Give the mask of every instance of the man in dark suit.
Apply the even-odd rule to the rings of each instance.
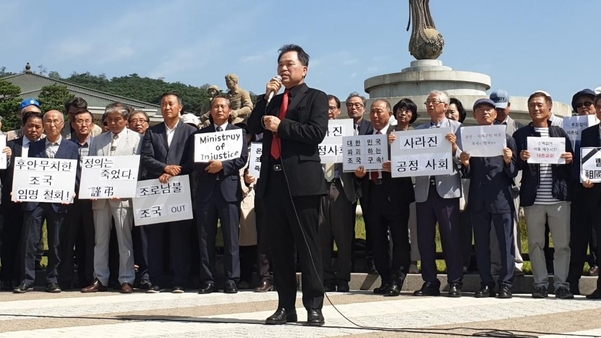
[[[183,174],[189,173],[195,170],[199,173],[197,177],[196,208],[196,217],[199,239],[201,264],[200,271],[200,278],[203,283],[199,291],[200,294],[207,294],[217,291],[214,275],[215,271],[215,243],[217,228],[217,221],[220,220],[224,244],[224,269],[226,280],[223,293],[238,293],[237,284],[240,277],[239,246],[239,239],[240,203],[242,199],[239,170],[245,166],[248,158],[248,148],[245,143],[245,133],[241,132],[243,143],[241,154],[238,158],[222,161],[216,160],[200,163],[194,163],[194,135],[240,129],[232,124],[230,101],[226,96],[218,96],[212,100],[212,104],[210,120],[212,123],[189,137],[184,163]]]
[[[352,92],[346,99],[346,104],[348,116],[353,119],[355,135],[367,135],[373,133],[373,128],[370,121],[364,119],[366,101],[365,97],[356,92]],[[366,239],[365,240],[365,249],[366,269],[369,274],[377,274],[373,259],[373,252],[370,237],[372,227],[368,224],[369,218],[366,213],[367,212],[368,199],[366,194],[362,194],[359,200],[362,208],[362,213],[364,221]],[[362,181],[362,186],[366,185],[368,181]],[[353,205],[355,211],[357,206],[357,205],[356,201]]]
[[[336,291],[341,292],[348,292],[351,273],[352,255],[352,248],[354,237],[356,203],[361,194],[360,180],[355,177],[353,173],[343,173],[342,163],[326,163],[324,167],[328,194],[322,197],[320,212],[319,237],[324,273],[324,288],[326,292]],[[328,95],[330,120],[336,119],[340,112],[340,102],[338,98],[332,95]],[[335,240],[338,251],[337,268],[332,261],[333,244]]]
[[[295,246],[302,271],[303,304],[308,312],[308,324],[313,325],[324,325],[324,320],[321,310],[323,303],[322,266],[317,237],[320,199],[326,192],[326,183],[320,161],[318,146],[326,135],[328,123],[328,101],[325,93],[308,87],[304,81],[308,70],[309,56],[299,45],[286,45],[279,50],[277,71],[282,80],[273,77],[267,84],[265,97],[260,97],[248,121],[249,132],[256,134],[264,132],[261,173],[256,193],[265,201],[266,228],[270,235],[270,252],[273,258],[273,269],[275,286],[279,297],[278,310],[266,320],[266,324],[281,324],[298,321],[295,306],[297,284],[295,276]],[[275,96],[269,105],[269,98],[280,89],[282,85],[286,88],[283,94]]]
[[[512,298],[511,290],[514,274],[514,259],[515,249],[514,245],[513,216],[514,210],[512,192],[513,179],[517,173],[517,159],[515,142],[511,136],[506,134],[506,146],[502,155],[490,157],[472,157],[466,152],[461,152],[460,159],[466,171],[464,176],[471,179],[468,204],[474,231],[478,269],[481,279],[481,289],[475,293],[475,298],[491,297],[495,296],[494,288],[495,284],[491,272],[490,228],[492,223],[497,236],[501,253],[501,267],[499,271],[499,291],[498,298]],[[489,99],[478,99],[473,106],[474,117],[479,125],[493,125],[496,117],[495,103]]]
[[[180,163],[184,154],[185,145],[190,135],[196,132],[196,128],[184,123],[179,117],[183,106],[181,98],[176,93],[167,93],[162,95],[161,101],[161,110],[164,122],[147,129],[142,142],[141,159],[142,165],[146,170],[146,179],[158,179],[163,183],[168,182],[169,178],[179,175],[181,171]],[[160,292],[163,286],[167,284],[166,277],[168,271],[164,266],[164,261],[169,261],[174,272],[173,285],[173,293],[183,293],[190,267],[189,256],[189,234],[190,220],[185,220],[174,222],[148,225],[145,230],[148,238],[148,263],[151,286],[148,292],[153,293]],[[164,242],[166,236],[169,240],[167,247]]]
[[[390,173],[391,169],[391,161],[384,162],[383,171],[372,171],[367,176],[364,169],[360,168],[354,173],[365,181],[363,193],[367,196],[368,204],[362,206],[367,215],[367,223],[371,228],[371,241],[375,266],[381,278],[381,286],[375,289],[373,293],[388,296],[399,296],[410,264],[410,254],[408,224],[410,210],[409,206],[415,200],[412,181],[410,177],[392,178]],[[373,134],[389,134],[394,131],[394,127],[390,125],[390,118],[392,111],[390,103],[385,100],[375,100],[370,107],[370,118],[373,129]],[[392,244],[392,258],[389,248],[389,233]]]
[[[12,290],[20,283],[22,275],[22,256],[20,247],[23,219],[23,211],[20,204],[12,201],[11,196],[13,182],[14,164],[14,158],[19,157],[28,157],[30,143],[38,141],[43,134],[43,125],[41,112],[34,111],[24,113],[22,118],[23,128],[23,136],[7,142],[7,147],[10,150],[7,152],[8,162],[7,169],[0,172],[2,184],[2,192],[0,208],[4,217],[4,225],[1,236],[2,246],[2,250],[0,254],[2,268],[0,276],[3,290]]]
[[[13,292],[18,293],[24,293],[32,290],[35,277],[35,256],[38,244],[42,235],[42,228],[45,220],[46,221],[49,252],[46,278],[47,282],[46,292],[55,293],[62,292],[57,282],[58,267],[60,262],[59,251],[59,239],[61,226],[66,216],[68,205],[56,203],[27,202],[22,205],[24,212],[23,231],[24,255],[24,275],[20,285]],[[47,138],[32,143],[29,149],[29,157],[73,159],[78,160],[78,149],[77,145],[62,138],[61,133],[64,123],[64,118],[62,113],[54,109],[45,113],[43,117],[44,129]],[[73,184],[73,193],[76,192],[77,180]]]
[[[585,203],[585,211],[592,222],[592,226],[596,235],[597,244],[601,243],[601,184],[596,184],[583,177],[583,181],[582,185],[587,189],[583,192],[585,195],[582,199]],[[601,125],[594,125],[583,130],[581,136],[580,147],[601,147]],[[601,299],[601,275],[597,280],[597,286],[594,292],[586,296],[587,299]],[[597,118],[601,117],[601,95],[597,94],[593,99]],[[598,247],[597,257],[601,257],[601,251],[599,244]],[[582,175],[579,172],[579,179]],[[580,161],[580,159],[575,160]]]

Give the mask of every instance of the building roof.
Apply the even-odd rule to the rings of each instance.
[[[21,96],[25,98],[37,98],[41,91],[42,87],[56,84],[66,86],[71,93],[76,96],[85,99],[90,107],[104,107],[113,102],[120,102],[131,106],[137,109],[150,109],[161,110],[159,105],[141,101],[100,91],[88,88],[62,80],[50,78],[45,76],[28,72],[8,76],[3,78],[7,81],[21,88]]]

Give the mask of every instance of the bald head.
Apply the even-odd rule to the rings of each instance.
[[[44,131],[47,136],[49,141],[53,142],[57,141],[60,137],[62,130],[64,126],[64,116],[60,111],[56,110],[51,110],[46,112],[43,116]]]

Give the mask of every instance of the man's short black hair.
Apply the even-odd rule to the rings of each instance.
[[[34,118],[38,118],[41,120],[43,120],[43,116],[41,112],[34,112],[30,111],[25,113],[24,112],[22,119],[22,125],[25,125],[29,119]]]
[[[280,60],[282,56],[282,55],[288,52],[296,51],[298,55],[299,60],[303,66],[309,66],[309,61],[310,57],[303,49],[303,48],[297,45],[293,44],[283,45],[278,51],[279,53],[278,60],[278,64]]]
[[[336,96],[332,95],[327,95],[327,97],[328,101],[333,100],[331,99],[335,100],[337,108],[340,109],[341,105],[341,102],[340,101]]]
[[[75,107],[78,108],[77,111],[83,111],[87,110],[88,106],[88,104],[86,100],[80,97],[76,97],[67,101],[65,104],[65,109],[64,113],[68,113],[71,107]]]

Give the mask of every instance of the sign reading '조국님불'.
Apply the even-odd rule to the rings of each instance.
[[[243,133],[242,129],[235,129],[221,132],[201,133],[193,135],[195,144],[194,149],[194,161],[197,163],[205,163],[212,160],[223,161],[233,159],[240,157],[242,151],[242,147],[245,146],[245,140],[243,140]]]
[[[139,181],[137,185],[136,196],[133,200],[134,220],[136,226],[185,220],[193,218],[189,177],[188,175],[171,177],[167,183],[162,183],[157,179]]]
[[[394,132],[396,138],[391,147],[391,177],[407,177],[451,174],[453,171],[452,146],[450,142],[446,139],[446,135],[451,132],[451,128],[437,128],[433,129],[426,129]]]
[[[11,201],[28,202],[65,203],[72,203],[75,191],[75,184],[77,168],[77,160],[41,158],[24,158],[19,157],[12,159],[15,161],[14,166],[14,172]]]

